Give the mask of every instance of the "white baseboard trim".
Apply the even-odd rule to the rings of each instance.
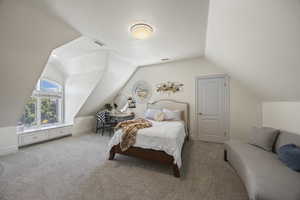
[[[10,145],[12,146],[4,147],[0,148],[0,156],[8,155],[9,154],[16,153],[18,150],[18,146],[16,145]]]

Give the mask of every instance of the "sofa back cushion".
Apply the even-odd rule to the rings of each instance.
[[[279,133],[279,130],[273,128],[267,127],[263,127],[257,128],[259,127],[253,127],[252,130],[252,132],[249,139],[250,139],[249,143],[256,146],[261,148],[267,151],[272,151],[276,139]]]
[[[300,146],[300,134],[297,134],[282,130],[280,130],[280,133],[275,144],[275,153],[278,153],[279,148],[284,145],[289,144],[294,144],[298,146]]]

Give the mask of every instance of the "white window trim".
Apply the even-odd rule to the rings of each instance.
[[[37,101],[36,106],[36,124],[38,125],[32,126],[23,126],[24,128],[22,132],[28,132],[32,130],[44,130],[48,128],[51,128],[60,126],[64,124],[64,86],[57,82],[52,80],[50,80],[47,78],[41,78],[43,79],[39,79],[34,91],[33,90],[32,97],[36,97]],[[45,124],[41,124],[41,98],[44,97],[57,99],[59,100],[58,115],[58,122],[56,123]],[[40,82],[41,80],[45,80],[50,82],[60,87],[60,91],[58,92],[50,92],[40,91]]]

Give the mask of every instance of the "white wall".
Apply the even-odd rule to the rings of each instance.
[[[0,127],[11,126],[15,126],[21,114],[26,101],[30,95],[46,64],[51,51],[55,48],[75,38],[80,34],[57,18],[44,11],[36,7],[34,0],[23,1],[13,0],[2,0],[0,3],[0,25],[1,33],[0,42],[1,46],[0,51],[0,89],[1,93],[0,106]]]
[[[0,157],[1,155],[5,155],[7,154],[16,152],[18,149],[18,141],[16,133],[16,127],[0,127]]]
[[[295,133],[300,134],[300,102],[265,102],[261,105],[263,105],[263,125],[276,128],[281,129]]]
[[[107,67],[103,75],[103,78],[99,81],[97,85],[81,108],[77,116],[87,116],[92,115],[94,116],[97,111],[106,103],[110,102],[124,85],[128,80],[133,73],[135,71],[136,67],[119,56],[114,54],[110,52],[107,63]]]
[[[300,50],[300,0],[210,0],[207,34],[206,49],[205,55],[219,66],[223,67],[234,77],[241,81],[248,87],[254,91],[266,101],[300,101],[300,86],[299,82],[300,66],[300,58],[299,54]]]
[[[199,58],[195,59],[191,59],[182,61],[172,62],[169,63],[138,68],[137,72],[133,76],[122,91],[122,93],[130,95],[133,84],[139,80],[143,80],[152,85],[153,89],[155,85],[164,81],[174,81],[184,83],[184,88],[183,92],[177,93],[166,98],[171,98],[182,101],[189,102],[191,107],[191,130],[193,138],[198,139],[198,134],[196,133],[195,97],[195,78],[200,75],[215,74],[224,73],[224,71],[213,65],[203,58]],[[231,114],[230,118],[231,122],[231,137],[234,138],[245,139],[246,133],[250,131],[251,126],[260,125],[261,114],[260,109],[260,99],[258,98],[250,92],[237,81],[233,79],[230,82],[230,91],[231,101],[230,105],[231,109]],[[145,104],[138,104],[135,110],[139,115],[143,112],[146,106]],[[153,92],[152,100],[165,98],[167,97]]]
[[[81,117],[77,117],[74,119],[74,123],[72,133],[73,136],[82,135],[80,134],[85,134],[93,132],[95,132],[96,125],[96,121],[94,116],[85,116]]]
[[[101,79],[103,75],[103,70],[98,70],[98,71],[81,74],[73,75],[68,78],[65,85],[65,122],[68,124],[73,124],[74,122],[74,118],[97,84]]]
[[[49,62],[48,62],[45,67],[43,72],[41,76],[41,78],[43,78],[54,81],[64,86],[66,78],[66,77],[63,72],[58,69],[60,68],[53,63]]]
[[[50,54],[53,49],[79,36],[79,33],[60,20],[36,5],[37,1],[33,0],[24,1],[14,0],[0,0],[0,27],[1,31],[0,44],[0,90],[1,94],[0,103],[0,149],[10,149],[17,144],[16,128],[17,122],[21,115],[26,101],[31,94],[33,89],[43,70]]]
[[[108,50],[95,50],[69,60],[66,62],[62,62],[61,69],[67,74],[67,78],[65,84],[65,122],[68,124],[74,124],[74,118],[78,112],[99,82],[102,80],[104,72],[107,68],[108,56]],[[79,41],[77,40],[70,42],[74,45],[75,41]]]

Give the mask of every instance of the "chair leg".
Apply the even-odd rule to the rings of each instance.
[[[98,131],[98,123],[99,123],[97,119],[96,126],[96,131],[95,131],[97,135]]]
[[[224,153],[224,161],[227,162],[228,161],[227,154],[227,150],[225,148]]]
[[[102,128],[102,137],[104,134],[104,128]]]
[[[172,164],[173,169],[173,173],[175,177],[180,177],[180,171],[177,165],[178,164]]]

